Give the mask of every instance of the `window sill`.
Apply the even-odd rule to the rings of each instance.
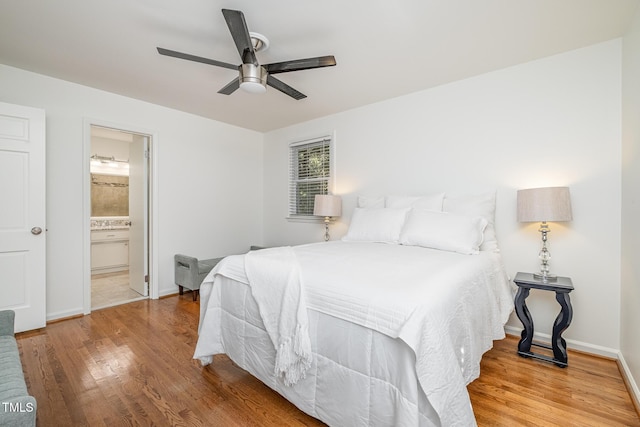
[[[288,216],[287,215],[286,220],[290,222],[299,222],[316,223],[320,223],[324,221],[324,218],[316,216]]]

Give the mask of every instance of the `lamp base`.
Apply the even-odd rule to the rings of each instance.
[[[324,221],[325,225],[325,233],[324,238],[325,242],[329,241],[330,240],[329,229],[329,223],[331,218],[329,217],[325,217]]]
[[[542,248],[539,254],[539,258],[541,261],[540,272],[532,274],[534,278],[543,282],[553,282],[557,281],[557,276],[553,274],[549,273],[549,269],[548,262],[550,260],[551,256],[547,248],[547,235],[550,231],[550,230],[546,221],[542,221],[539,231],[541,233],[542,241]]]
[[[554,274],[534,273],[533,274],[534,279],[540,280],[544,282],[556,282],[557,280],[557,275]]]

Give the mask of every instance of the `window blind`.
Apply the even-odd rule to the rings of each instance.
[[[289,216],[313,216],[315,194],[328,194],[331,175],[331,137],[323,137],[317,139],[299,142],[291,144],[289,150],[290,154],[289,159],[290,182],[289,191]]]

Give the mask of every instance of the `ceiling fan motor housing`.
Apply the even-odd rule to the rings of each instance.
[[[254,93],[261,93],[266,92],[267,70],[262,66],[249,63],[240,65],[240,87],[244,90]]]

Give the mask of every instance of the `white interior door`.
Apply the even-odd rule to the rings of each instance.
[[[44,110],[4,103],[0,103],[0,309],[12,309],[16,312],[15,327],[16,332],[39,328],[46,326],[46,231],[45,198],[45,114]]]
[[[135,134],[130,147],[129,160],[129,219],[131,223],[129,234],[129,276],[130,288],[143,296],[149,296],[148,283],[148,180],[148,137]]]

